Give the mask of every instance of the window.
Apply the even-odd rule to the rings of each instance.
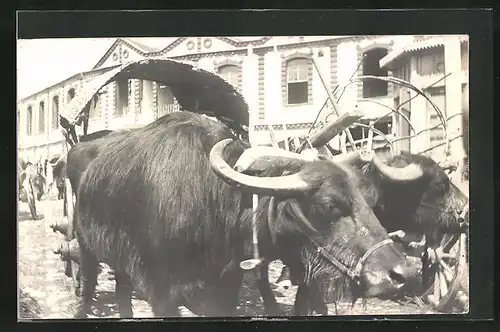
[[[132,91],[131,87],[130,80],[122,79],[116,80],[116,90],[117,88],[116,97],[116,106],[114,110],[114,116],[121,116],[127,114],[128,110],[128,104],[129,96],[131,95]]]
[[[382,58],[386,56],[388,52],[386,48],[376,48],[363,53],[363,75],[378,76],[384,77],[388,76],[388,71],[385,69],[380,67],[379,62]],[[376,97],[387,96],[388,92],[388,83],[384,81],[378,80],[364,80],[363,83],[363,98],[369,98]]]
[[[418,58],[417,65],[417,70],[418,74],[424,76],[438,74],[444,74],[445,70],[444,53],[444,47],[439,47],[427,52],[422,53],[422,55]]]
[[[238,66],[234,65],[226,65],[219,67],[218,72],[219,74],[223,79],[234,87],[237,88],[239,87],[239,82],[240,70]]]
[[[42,100],[39,105],[39,113],[38,124],[39,124],[38,128],[38,132],[39,134],[43,134],[44,133],[45,125],[45,112],[44,103]]]
[[[28,106],[27,111],[27,118],[26,125],[27,125],[26,129],[26,133],[29,137],[30,136],[32,135],[33,121],[33,111],[32,106]]]
[[[76,93],[74,88],[70,88],[72,89],[68,90],[67,97],[67,101],[68,103],[74,98]]]
[[[286,65],[287,67],[287,104],[298,104],[307,103],[309,100],[308,96],[309,94],[309,82],[308,78],[309,74],[309,64],[310,60],[305,58],[300,58],[294,59],[288,61]]]
[[[59,106],[59,96],[54,96],[52,100],[52,129],[57,129],[58,127]]]

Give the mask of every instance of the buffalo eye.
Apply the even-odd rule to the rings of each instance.
[[[350,211],[349,207],[345,204],[337,201],[331,201],[328,205],[328,214],[331,219],[332,217],[332,220],[336,220],[342,217],[344,217],[350,215]]]

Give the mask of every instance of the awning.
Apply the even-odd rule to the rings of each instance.
[[[410,53],[427,49],[443,46],[447,38],[451,38],[448,36],[428,36],[420,39],[416,39],[411,43],[399,48],[395,48],[379,61],[379,67],[387,67],[389,70],[390,65],[396,60]],[[466,42],[469,38],[466,36],[457,36],[461,42]]]
[[[247,131],[249,119],[248,107],[244,99],[236,89],[216,74],[195,67],[191,64],[169,59],[147,59],[126,63],[92,79],[85,83],[83,89],[78,90],[71,102],[59,113],[72,123],[76,120],[78,115],[83,111],[89,112],[89,106],[94,95],[104,86],[118,79],[137,79],[154,81],[169,86],[178,102],[183,109],[216,117],[240,133]]]

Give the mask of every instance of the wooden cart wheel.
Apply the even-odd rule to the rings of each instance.
[[[72,188],[71,183],[67,177],[65,180],[65,200],[64,198],[65,205],[66,215],[68,222],[68,230],[66,236],[66,240],[69,242],[75,238],[74,225],[74,196]],[[73,284],[75,291],[75,293],[78,297],[80,294],[80,277],[79,264],[69,259],[66,263],[66,270],[71,278],[73,279]]]
[[[426,272],[430,281],[430,288],[422,295],[423,299],[433,305],[436,310],[444,312],[448,312],[455,307],[459,307],[464,312],[468,312],[468,295],[469,291],[468,284],[467,240],[467,235],[464,233],[444,237],[440,247],[436,250],[432,249],[428,249],[428,256],[427,258],[429,267]]]

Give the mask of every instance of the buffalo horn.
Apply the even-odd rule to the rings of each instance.
[[[239,158],[235,164],[234,169],[240,172],[248,171],[250,169],[259,169],[259,161],[268,161],[278,159],[284,161],[291,161],[295,160],[306,161],[311,161],[315,158],[312,156],[303,155],[275,147],[259,146],[257,147],[253,147],[245,150]]]
[[[240,173],[231,168],[223,158],[222,154],[226,146],[232,142],[232,139],[228,138],[219,142],[212,147],[209,158],[213,171],[225,181],[229,183],[235,183],[247,190],[255,194],[272,196],[275,195],[284,195],[307,191],[309,187],[308,183],[301,179],[299,175],[297,174],[275,177],[256,177]]]
[[[386,164],[376,156],[372,160],[374,165],[382,175],[391,180],[395,182],[409,182],[414,181],[422,177],[423,173],[422,169],[419,165],[415,164],[411,164],[401,168],[396,167],[392,167]]]

